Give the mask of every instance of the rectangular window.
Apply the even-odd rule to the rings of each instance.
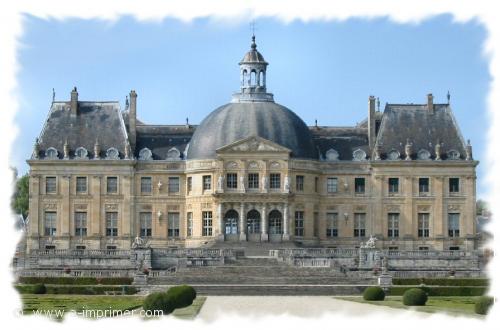
[[[420,246],[418,249],[421,251],[428,251],[429,249],[429,247],[425,246]]]
[[[394,238],[399,237],[399,213],[389,213],[388,216],[388,237],[390,238]]]
[[[237,189],[237,174],[235,173],[227,173],[226,178],[226,185],[228,189]]]
[[[459,237],[460,235],[459,224],[459,220],[460,214],[458,213],[449,213],[448,216],[448,236],[451,237]]]
[[[168,215],[168,237],[179,237],[180,232],[179,225],[179,213],[177,212],[169,212]]]
[[[118,181],[117,177],[113,176],[114,177],[107,177],[107,181],[106,190],[108,194],[115,193],[119,192],[118,191]]]
[[[44,215],[44,223],[45,235],[48,236],[55,236],[56,234],[56,229],[57,213],[52,211],[46,211]]]
[[[303,237],[304,235],[304,212],[302,211],[296,211],[295,214],[295,236],[298,237]]]
[[[259,187],[259,174],[257,173],[249,173],[248,176],[248,188],[251,189],[258,189]]]
[[[355,213],[354,216],[354,237],[365,237],[366,214],[367,213]]]
[[[87,213],[85,212],[75,212],[75,219],[74,217],[75,223],[75,236],[87,236]]]
[[[152,213],[150,212],[142,212],[139,214],[140,220],[140,236],[143,237],[151,237],[152,235]]]
[[[49,194],[54,194],[57,192],[56,181],[56,177],[46,177],[46,193]]]
[[[202,230],[202,236],[212,236],[212,212],[210,211],[203,211],[202,214],[203,227]]]
[[[399,189],[399,178],[389,178],[388,181],[388,189],[389,193],[398,193]]]
[[[429,178],[419,178],[419,193],[421,194],[425,194],[429,192]]]
[[[193,214],[192,212],[188,212],[187,215],[187,236],[190,237],[192,236],[193,232]]]
[[[449,249],[451,251],[459,251],[460,250],[459,246],[450,246]]]
[[[76,193],[86,193],[87,191],[87,177],[77,177],[76,180]]]
[[[458,193],[459,191],[459,178],[449,178],[449,192],[452,193]]]
[[[150,177],[141,177],[141,193],[150,194],[152,191],[152,178]]]
[[[418,213],[418,237],[429,237],[429,217],[430,217],[429,213]]]
[[[398,247],[396,246],[389,246],[388,250],[391,251],[397,251],[398,249]]]
[[[355,178],[355,193],[358,194],[364,194],[365,192],[365,178]]]
[[[270,189],[279,189],[281,188],[280,173],[271,173],[270,176]]]
[[[296,191],[304,191],[304,176],[300,175],[297,175],[296,178]]]
[[[192,177],[187,177],[187,192],[190,193],[192,192]]]
[[[338,192],[338,179],[336,178],[327,178],[327,192],[330,193],[334,193]]]
[[[106,236],[110,237],[114,237],[118,236],[118,213],[116,212],[106,212]]]
[[[327,213],[326,216],[327,223],[326,234],[327,237],[337,237],[338,235],[338,213],[334,212],[335,213]]]
[[[178,177],[169,177],[168,180],[168,192],[171,193],[179,193],[180,191],[180,178]]]
[[[204,176],[203,177],[203,190],[211,190],[212,180],[212,179],[211,175],[206,175]]]

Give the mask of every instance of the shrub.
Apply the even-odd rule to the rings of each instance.
[[[416,288],[413,288],[408,290],[404,292],[403,297],[403,304],[407,306],[424,306],[427,301],[428,297],[427,293],[424,290]]]
[[[196,297],[196,291],[190,286],[184,285],[179,286],[175,286],[170,288],[167,293],[173,300],[175,308],[181,308],[186,307],[191,305],[193,301]]]
[[[425,284],[423,285],[453,286],[489,286],[489,279],[485,278],[396,278],[392,280],[394,285],[418,285]]]
[[[113,292],[117,294],[121,294],[132,295],[138,292],[137,288],[133,286],[114,286],[96,285],[92,286],[84,285],[44,285],[46,289],[46,293],[53,294],[69,294],[92,295],[103,295],[109,292]],[[15,287],[18,292],[22,294],[33,294],[35,285],[16,285]]]
[[[36,294],[45,294],[47,293],[47,289],[45,285],[43,284],[35,284],[33,287],[33,293]]]
[[[483,296],[478,298],[475,304],[475,313],[483,315],[487,315],[489,310],[492,306],[494,302],[494,298],[489,296]]]
[[[481,296],[488,291],[488,287],[473,286],[469,287],[449,286],[442,286],[438,287],[418,287],[426,292],[430,296]],[[403,295],[405,291],[409,289],[415,287],[409,286],[392,286],[389,290],[388,295],[396,296]]]
[[[149,294],[146,298],[143,303],[143,309],[147,312],[153,313],[160,310],[165,314],[170,314],[176,307],[171,296],[165,292],[156,292]]]
[[[385,297],[385,293],[382,288],[378,287],[368,287],[364,290],[363,295],[363,299],[367,301],[383,301]]]

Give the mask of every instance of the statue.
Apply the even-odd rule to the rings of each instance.
[[[245,192],[245,188],[244,175],[242,175],[239,177],[240,185],[240,190],[244,192]]]
[[[262,181],[262,188],[265,190],[267,190],[268,186],[267,185],[268,181],[267,176],[263,176]]]
[[[63,147],[64,157],[64,159],[69,159],[69,147],[67,139],[66,139]]]
[[[125,152],[124,157],[125,155],[125,159],[129,159],[130,155],[130,144],[128,140],[127,140],[125,144],[125,150],[124,150]]]
[[[218,180],[218,191],[223,191],[223,189],[224,177],[221,175],[219,175]]]
[[[437,143],[435,146],[435,152],[436,156],[435,160],[441,160],[441,145],[439,141],[439,139]]]
[[[289,193],[290,191],[290,179],[288,175],[286,177],[285,175],[284,185],[284,189],[285,193]]]
[[[140,236],[136,236],[133,243],[132,244],[132,248],[134,249],[143,248],[147,247],[145,241]]]
[[[39,150],[40,152],[39,148],[40,147],[39,145],[39,141],[37,137],[36,139],[33,150],[33,159],[38,159],[39,157]]]
[[[375,149],[375,160],[381,160],[381,154],[382,148],[380,144],[376,144]]]
[[[467,140],[466,153],[466,160],[469,160],[467,161],[473,160],[472,155],[472,147],[470,143],[470,140]]]
[[[412,146],[412,142],[411,144],[408,138],[407,139],[405,147],[405,153],[406,157],[405,160],[411,160]]]
[[[371,249],[375,248],[375,243],[377,239],[378,238],[376,238],[371,235],[370,236],[370,237],[363,247],[363,248],[367,248]]]
[[[97,138],[96,137],[96,141],[94,145],[94,159],[100,159],[100,154],[101,150],[100,145]]]

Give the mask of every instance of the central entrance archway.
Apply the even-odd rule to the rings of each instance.
[[[224,217],[224,237],[226,241],[238,241],[238,222],[239,216],[238,212],[233,209],[227,211]]]
[[[281,212],[277,210],[272,210],[269,214],[269,240],[272,242],[281,242],[282,238],[283,230],[283,217]]]
[[[257,210],[253,209],[254,210],[250,210],[247,214],[247,239],[250,241],[260,241],[261,233],[261,218],[260,214]]]

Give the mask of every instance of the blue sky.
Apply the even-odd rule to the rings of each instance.
[[[426,93],[433,92],[436,102],[446,102],[446,92],[450,90],[452,107],[465,139],[471,139],[476,160],[485,159],[486,143],[485,123],[489,123],[485,102],[490,77],[487,70],[487,59],[481,55],[486,32],[483,27],[474,21],[463,24],[453,23],[451,16],[436,16],[419,24],[397,24],[386,19],[309,22],[296,21],[286,24],[271,18],[256,19],[256,34],[258,48],[269,63],[267,78],[268,91],[274,93],[276,101],[293,110],[310,126],[317,118],[319,125],[352,126],[366,117],[368,95],[380,97],[382,110],[385,103],[426,103]],[[230,101],[231,94],[239,88],[238,62],[250,46],[251,29],[248,21],[226,23],[204,18],[187,23],[172,19],[155,22],[139,22],[130,17],[124,17],[115,22],[76,19],[46,20],[26,16],[18,56],[21,66],[18,76],[20,110],[16,116],[20,132],[13,150],[12,163],[22,174],[28,170],[25,160],[30,156],[35,138],[41,130],[52,100],[52,88],[56,89],[56,100],[68,100],[72,86],[78,86],[80,100],[118,100],[124,105],[125,96],[132,88],[138,92],[138,117],[145,123],[182,124],[188,116],[190,123],[197,124],[215,108]],[[478,166],[478,196],[485,195],[484,166]]]

